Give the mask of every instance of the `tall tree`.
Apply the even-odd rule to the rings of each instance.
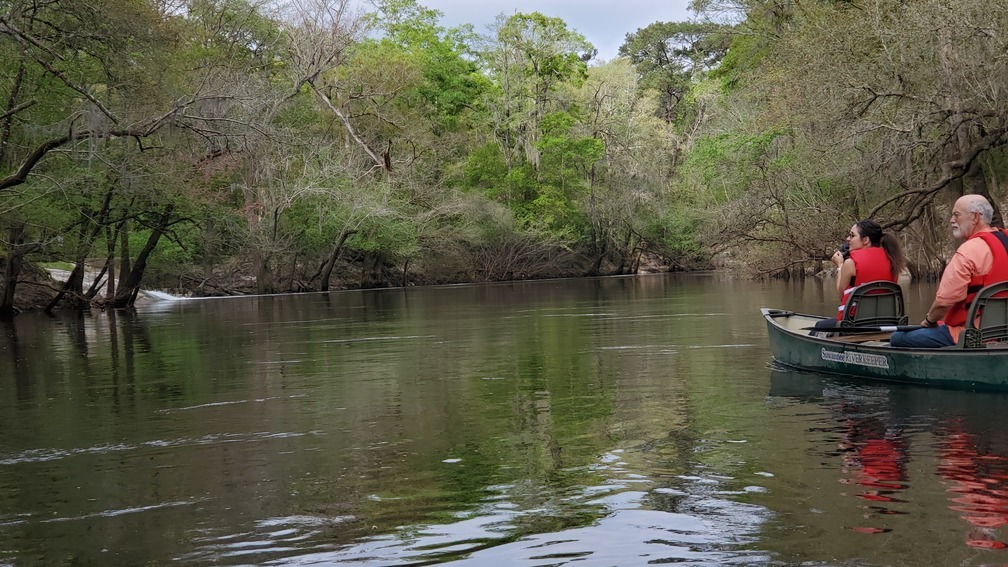
[[[686,131],[698,119],[696,99],[689,96],[692,88],[703,74],[717,67],[726,54],[730,41],[730,27],[709,22],[657,22],[626,35],[626,40],[619,50],[619,54],[630,59],[640,75],[639,86],[660,92],[660,114],[667,122],[681,124]]]
[[[590,224],[587,245],[593,259],[590,273],[634,273],[642,254],[646,253],[676,260],[681,265],[685,264],[683,255],[691,246],[690,242],[694,229],[687,215],[676,213],[696,204],[683,195],[673,195],[669,182],[676,170],[676,154],[683,140],[674,127],[659,117],[660,93],[652,89],[639,89],[637,81],[638,73],[626,58],[619,58],[605,64],[589,68],[589,77],[578,93],[578,107],[585,110],[579,114],[579,130],[602,143],[604,155],[600,161],[592,164],[587,176],[588,188],[582,207]],[[602,269],[605,261],[610,267]]]
[[[486,103],[497,142],[501,147],[509,171],[523,163],[538,165],[538,144],[543,119],[551,112],[565,109],[566,86],[580,84],[587,75],[587,61],[594,57],[596,50],[581,34],[569,29],[563,20],[535,12],[528,14],[519,13],[508,17],[499,15],[493,29],[494,34],[482,51],[482,60],[493,82],[493,89],[487,96]]]
[[[874,216],[887,227],[923,236],[937,234],[933,225],[947,199],[966,191],[988,194],[997,205],[1005,196],[990,192],[998,183],[997,157],[1008,142],[1004,89],[1008,75],[1005,34],[995,31],[1008,28],[1008,8],[990,0],[971,0],[953,6],[937,0],[910,3],[888,2],[860,5],[844,2],[783,3],[777,11],[760,2],[739,3],[748,18],[741,28],[752,32],[738,36],[725,61],[730,70],[720,75],[731,87],[708,126],[701,147],[731,157],[730,165],[707,180],[740,189],[722,216],[736,229],[731,234],[776,257],[778,270],[791,262],[812,267],[836,245],[830,241],[855,219]],[[912,257],[935,252],[927,237],[908,246]]]

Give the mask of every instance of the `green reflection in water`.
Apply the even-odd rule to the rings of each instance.
[[[0,361],[0,563],[31,564],[258,563],[319,555],[321,563],[365,557],[382,564],[459,559],[498,561],[535,555],[617,564],[606,546],[652,562],[742,563],[746,549],[770,550],[789,560],[821,559],[813,545],[786,531],[814,524],[825,538],[835,526],[799,505],[836,484],[840,469],[822,457],[809,424],[768,402],[767,338],[756,309],[804,302],[810,311],[826,311],[834,298],[810,287],[725,280],[713,276],[663,276],[180,302],[129,313],[50,319],[20,317],[3,331]],[[829,505],[849,512],[842,498]]]

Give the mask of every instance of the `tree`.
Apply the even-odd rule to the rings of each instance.
[[[177,36],[171,15],[157,10],[153,4],[123,0],[103,0],[92,2],[31,2],[19,0],[8,4],[8,12],[0,18],[0,38],[6,62],[4,123],[2,145],[3,168],[0,172],[0,191],[25,183],[32,171],[55,149],[70,145],[84,152],[110,139],[125,137],[147,139],[169,124],[199,130],[200,117],[193,113],[204,101],[220,99],[220,94],[205,91],[211,71],[202,72],[203,77],[188,76],[186,81],[171,82]]]
[[[790,264],[813,266],[835,246],[831,237],[858,218],[875,217],[887,227],[923,237],[908,247],[912,257],[938,252],[929,241],[942,214],[935,199],[942,194],[982,193],[998,203],[1003,196],[990,193],[991,180],[998,186],[996,157],[1008,141],[1004,88],[1006,73],[1006,38],[998,31],[1008,26],[1008,9],[995,1],[974,0],[954,6],[930,0],[910,3],[878,3],[859,7],[846,2],[818,2],[768,11],[762,3],[749,3],[743,28],[752,31],[734,44],[718,77],[731,85],[705,129],[709,147],[719,139],[731,147],[747,139],[761,141],[749,147],[760,152],[740,152],[715,182],[742,188],[742,197],[726,206],[739,214],[721,214],[737,223],[733,234],[766,251],[779,249],[777,270]],[[796,246],[804,255],[785,252]],[[750,58],[742,62],[735,51]],[[752,40],[758,30],[762,41]]]
[[[603,263],[608,261],[616,273],[636,273],[640,256],[646,252],[669,258],[678,257],[680,262],[693,232],[692,225],[676,230],[668,221],[677,207],[685,208],[692,204],[683,195],[675,196],[669,190],[669,182],[676,170],[676,155],[683,140],[674,127],[658,117],[659,93],[652,89],[639,88],[636,70],[626,58],[621,58],[590,68],[588,78],[578,93],[578,107],[584,109],[578,116],[579,131],[600,142],[605,154],[587,172],[587,191],[581,206],[590,224],[587,246],[593,260],[589,273],[605,273]]]
[[[580,34],[567,28],[563,20],[534,12],[530,14],[499,15],[494,27],[495,37],[489,38],[481,53],[482,61],[493,83],[493,89],[487,94],[486,105],[497,143],[501,146],[509,172],[524,162],[538,167],[538,151],[536,146],[541,134],[541,123],[548,113],[565,109],[564,93],[567,85],[577,86],[587,76],[587,63],[596,53],[595,48]]]
[[[619,50],[619,54],[630,59],[640,75],[639,86],[645,89],[653,89],[660,93],[660,115],[666,122],[679,124],[685,131],[698,120],[696,100],[689,96],[693,86],[703,74],[717,67],[726,54],[730,39],[730,27],[708,22],[657,22],[626,35],[626,40]]]
[[[181,192],[179,162],[197,166],[201,159],[190,159],[192,144],[202,145],[201,158],[239,152],[250,125],[246,108],[274,101],[252,101],[250,88],[271,68],[277,29],[251,5],[244,1],[193,0],[180,7],[122,0],[100,0],[93,2],[12,2],[0,19],[0,48],[6,56],[0,70],[7,109],[0,118],[3,127],[0,142],[0,193],[8,198],[7,207],[39,222],[26,224],[22,237],[36,250],[42,250],[47,235],[75,228],[75,247],[69,255],[77,265],[64,291],[82,300],[83,263],[104,235],[110,257],[120,233],[125,243],[129,220],[151,215],[147,203],[160,200],[158,216]],[[143,172],[144,181],[134,184],[147,198],[132,196],[121,172]],[[140,277],[141,261],[121,270],[123,278]],[[119,248],[125,265],[130,254],[124,245]],[[90,212],[71,221],[65,217],[79,211]],[[164,229],[166,223],[155,223],[154,230]],[[40,215],[40,205],[49,209]]]

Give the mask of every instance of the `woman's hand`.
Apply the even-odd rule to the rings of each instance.
[[[831,256],[831,260],[838,268],[844,263],[844,258],[841,252],[838,250]]]

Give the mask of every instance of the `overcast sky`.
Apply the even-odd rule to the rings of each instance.
[[[657,21],[687,21],[692,17],[688,9],[689,0],[418,0],[419,5],[438,10],[444,14],[440,22],[444,27],[453,27],[466,23],[473,24],[477,32],[486,34],[486,26],[493,22],[497,14],[503,12],[509,15],[519,12],[528,13],[537,11],[547,16],[560,18],[565,21],[569,29],[573,29],[585,36],[598,50],[598,60],[608,60],[615,57],[627,34]]]

